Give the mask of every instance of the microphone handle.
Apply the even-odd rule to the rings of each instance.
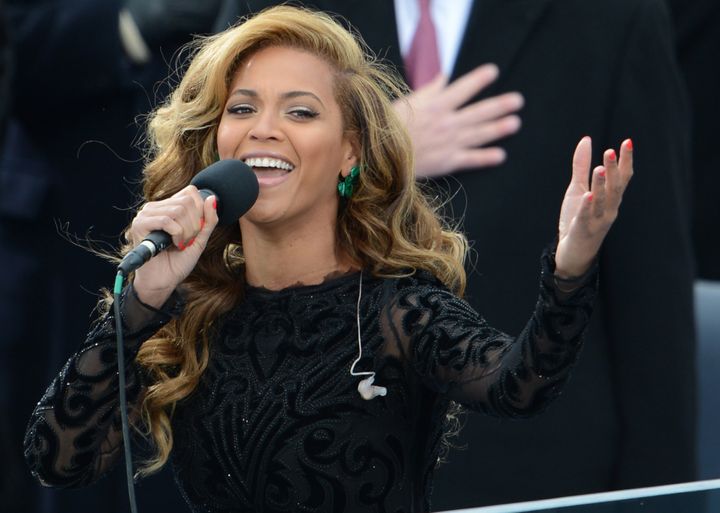
[[[126,277],[133,271],[140,267],[153,257],[168,247],[172,244],[172,237],[167,233],[162,230],[154,230],[148,234],[144,240],[127,254],[118,266],[118,271]],[[208,197],[214,194],[210,189],[202,189],[198,192],[201,194],[203,201]]]

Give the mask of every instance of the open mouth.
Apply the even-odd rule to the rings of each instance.
[[[252,168],[258,178],[259,185],[275,185],[281,183],[296,166],[282,159],[271,157],[250,157],[243,160],[245,163]]]
[[[253,157],[245,159],[244,162],[254,170],[263,173],[263,175],[274,176],[281,176],[288,173],[294,169],[294,165],[281,159],[268,157]]]

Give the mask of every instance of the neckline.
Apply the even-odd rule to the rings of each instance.
[[[299,283],[277,290],[273,290],[260,286],[245,285],[246,297],[260,297],[264,298],[277,297],[290,294],[299,295],[303,295],[316,294],[345,286],[354,283],[359,283],[360,270],[352,270],[345,273],[331,276],[324,279],[321,283],[308,285]]]

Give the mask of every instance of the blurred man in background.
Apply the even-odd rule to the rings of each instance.
[[[222,4],[221,0],[106,0],[7,0],[6,13],[16,59],[3,149],[0,159],[0,310],[0,411],[8,417],[9,433],[1,455],[6,482],[0,502],[0,510],[16,512],[128,511],[122,470],[83,492],[38,490],[22,459],[22,441],[26,420],[44,385],[83,339],[90,320],[87,313],[97,301],[97,291],[112,284],[113,268],[94,255],[64,239],[75,236],[92,240],[102,250],[105,243],[116,247],[120,232],[129,220],[126,209],[136,201],[135,188],[142,166],[137,115],[149,112],[164,95],[156,85],[169,74],[168,64],[179,45],[188,41],[193,33],[210,33]],[[172,484],[162,487],[169,493],[145,497],[142,502],[163,505],[155,511],[182,511],[183,506]],[[139,488],[141,496],[150,483]]]

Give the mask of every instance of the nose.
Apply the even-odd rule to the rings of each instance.
[[[271,109],[266,109],[253,118],[255,122],[249,131],[248,135],[252,139],[260,141],[267,140],[280,140],[284,137],[276,114]]]

